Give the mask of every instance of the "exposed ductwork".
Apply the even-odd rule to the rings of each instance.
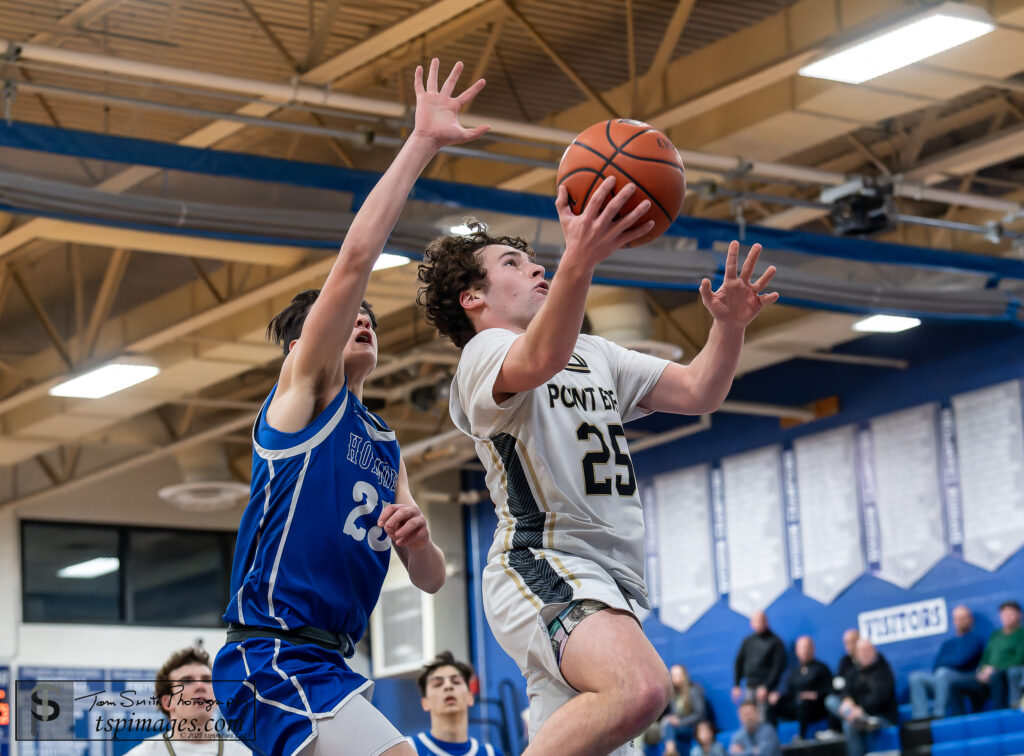
[[[75,70],[130,77],[148,82],[159,82],[250,97],[281,107],[298,104],[325,108],[358,115],[389,119],[407,120],[412,116],[409,108],[397,102],[354,95],[300,83],[282,84],[216,74],[145,62],[0,39],[0,56],[11,60],[59,66]],[[679,150],[684,162],[689,168],[731,175],[741,174],[770,180],[828,186],[842,185],[849,178],[846,174],[803,166],[690,150]],[[516,140],[527,140],[560,147],[569,144],[577,135],[571,130],[465,113],[462,120],[469,127],[485,123],[490,125],[492,134]],[[936,192],[916,182],[901,182],[896,185],[896,194],[931,201],[983,208],[1008,213],[1005,201],[966,192]],[[554,175],[554,165],[535,169],[531,177],[531,184]],[[251,118],[270,128],[288,128],[297,125],[268,119]],[[365,140],[365,135],[338,132],[339,137]],[[515,157],[495,154],[492,159],[506,161]],[[473,156],[487,158],[487,151],[473,150]]]

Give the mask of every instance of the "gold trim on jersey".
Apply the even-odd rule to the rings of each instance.
[[[511,543],[515,527],[515,519],[511,514],[508,502],[508,495],[507,478],[505,468],[495,447],[492,439],[488,438],[483,441],[491,456],[493,464],[499,473],[499,485],[504,498],[504,502],[496,502],[496,513],[503,522],[505,531],[504,546],[504,551],[508,551],[512,548]]]
[[[527,470],[531,479],[532,487],[541,508],[545,513],[545,528],[542,534],[542,545],[548,547],[553,547],[553,538],[554,520],[555,514],[545,500],[542,487],[532,461],[524,446],[520,457],[525,461]],[[519,447],[518,440],[516,446]]]
[[[523,597],[529,601],[539,611],[543,608],[543,603],[529,591],[516,572],[510,567],[507,552],[500,555],[499,560],[504,572],[512,579]]]
[[[590,373],[591,371],[583,357],[574,351],[571,356],[570,360],[564,369],[566,371],[582,373]]]
[[[577,589],[581,588],[581,582],[575,576],[563,563],[556,554],[549,554],[542,549],[530,549],[533,553],[553,565],[556,571],[560,573],[562,577],[575,584]]]

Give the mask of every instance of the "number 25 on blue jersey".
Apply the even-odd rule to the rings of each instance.
[[[379,552],[388,550],[391,546],[390,539],[379,526],[375,525],[370,528],[367,536],[367,530],[357,524],[357,520],[362,516],[371,514],[377,507],[379,500],[377,490],[369,483],[362,481],[357,481],[353,488],[353,501],[362,503],[352,509],[345,521],[343,532],[358,541],[366,540],[371,549]],[[388,506],[390,502],[384,502],[384,507]]]

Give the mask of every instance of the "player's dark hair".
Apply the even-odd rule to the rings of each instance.
[[[158,671],[155,680],[155,694],[157,698],[158,705],[162,712],[168,713],[163,702],[163,696],[172,694],[172,688],[174,684],[169,678],[172,673],[179,668],[191,664],[200,664],[210,667],[210,660],[208,652],[201,648],[193,647],[188,647],[175,652],[169,657]]]
[[[320,289],[309,289],[296,294],[288,305],[270,321],[267,330],[267,338],[282,347],[284,354],[288,354],[291,342],[299,338],[305,320],[313,304],[320,293]],[[361,308],[369,317],[373,331],[377,330],[378,322],[370,304],[364,299],[361,304]]]
[[[454,657],[450,651],[443,651],[436,656],[435,659],[424,666],[417,680],[418,685],[421,693],[421,697],[425,697],[427,684],[429,677],[436,669],[446,666],[452,666],[458,671],[465,681],[468,687],[475,673],[473,667],[468,663],[455,660]]]
[[[457,347],[462,348],[475,334],[475,330],[458,299],[461,293],[480,283],[486,288],[486,273],[475,253],[488,245],[506,245],[522,251],[532,257],[533,252],[527,241],[519,237],[488,235],[486,226],[475,218],[467,218],[464,222],[471,232],[464,235],[447,235],[436,237],[426,246],[423,263],[418,266],[418,279],[422,285],[417,293],[417,303],[423,307],[427,322],[435,327],[441,335],[450,338]]]
[[[1006,600],[1000,604],[999,609],[1000,611],[1006,608],[1010,608],[1015,610],[1019,613],[1022,611],[1021,606],[1017,601],[1013,600]]]

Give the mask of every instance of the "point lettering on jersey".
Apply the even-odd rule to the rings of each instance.
[[[547,387],[549,399],[549,408],[554,408],[557,401],[567,408],[578,408],[583,410],[596,411],[600,402],[604,410],[618,410],[618,403],[614,390],[591,387],[580,388],[549,383]]]

